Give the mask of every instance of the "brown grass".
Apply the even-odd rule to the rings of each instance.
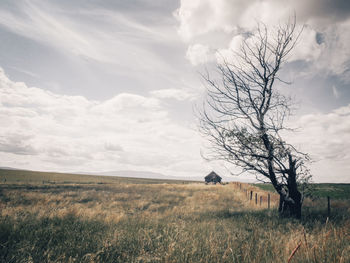
[[[326,217],[309,207],[302,221],[278,218],[274,210],[266,210],[266,203],[255,205],[255,198],[248,200],[246,192],[252,190],[265,198],[268,193],[247,184],[208,185],[200,184],[144,184],[122,183],[98,184],[40,184],[0,184],[0,218],[7,224],[13,225],[12,231],[16,232],[24,222],[45,222],[49,220],[67,222],[89,222],[102,228],[96,232],[96,247],[92,247],[88,240],[90,227],[75,234],[64,236],[60,242],[47,246],[29,245],[20,238],[22,252],[17,254],[16,246],[9,241],[1,244],[15,256],[14,262],[24,261],[35,258],[35,250],[40,255],[46,255],[46,259],[38,258],[48,262],[186,262],[286,262],[300,242],[300,246],[289,262],[350,262],[350,236],[349,203],[343,205],[341,209],[344,213],[337,214],[326,223]],[[84,237],[86,248],[80,248],[70,255],[69,248],[62,248],[62,244],[69,243],[69,239],[76,240],[76,235]],[[272,194],[273,207],[277,206],[277,196]],[[56,231],[54,226],[50,226],[49,232]]]

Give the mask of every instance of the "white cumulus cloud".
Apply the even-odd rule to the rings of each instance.
[[[350,21],[350,5],[342,0],[330,1],[315,1],[289,0],[285,1],[271,0],[262,1],[254,0],[247,1],[235,0],[209,0],[201,1],[181,0],[181,4],[174,16],[179,20],[178,34],[189,44],[187,58],[195,65],[205,62],[202,55],[204,49],[198,47],[205,47],[213,53],[219,50],[219,55],[233,57],[229,53],[236,38],[249,33],[262,21],[270,29],[290,19],[296,13],[299,28],[305,24],[304,31],[301,36],[299,43],[294,50],[290,61],[301,60],[311,64],[310,68],[314,74],[333,74],[339,76],[345,80],[350,81],[349,71],[350,63],[349,29]],[[206,53],[207,57],[211,55]]]
[[[163,107],[159,97],[177,97],[184,100],[187,95],[173,90],[158,91],[148,97],[134,94],[122,93],[106,101],[93,101],[80,96],[69,96],[61,95],[33,87],[27,87],[24,83],[12,82],[0,69],[0,121],[3,125],[0,134],[0,156],[3,166],[11,166],[29,169],[69,171],[96,171],[126,169],[139,170],[149,170],[173,175],[172,166],[181,167],[181,163],[192,162],[194,166],[201,166],[202,162],[199,153],[199,141],[196,136],[196,132],[190,128],[177,123],[170,118],[167,109]],[[185,169],[175,171],[175,175],[183,175],[190,172]]]
[[[194,100],[196,96],[195,94],[183,89],[161,89],[159,90],[155,90],[150,92],[151,95],[156,98],[161,99],[174,99],[180,101],[184,101],[188,100],[190,101]]]
[[[206,63],[211,60],[212,60],[209,47],[205,45],[198,44],[194,44],[194,45],[189,46],[187,51],[186,53],[186,57],[191,63],[191,64],[195,66],[201,64]]]

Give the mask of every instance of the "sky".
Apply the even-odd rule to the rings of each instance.
[[[250,177],[230,177],[230,168],[223,163],[204,161],[200,154],[205,151],[206,140],[199,133],[193,108],[201,104],[205,93],[205,84],[200,75],[207,69],[213,69],[221,54],[229,57],[242,38],[254,29],[259,20],[272,27],[296,14],[299,28],[304,27],[300,40],[281,72],[282,76],[293,84],[278,87],[295,98],[298,109],[289,121],[292,126],[300,128],[289,140],[301,150],[310,154],[313,161],[310,166],[315,182],[350,182],[350,44],[350,2],[346,0],[249,0],[100,0],[15,0],[1,0],[0,8],[0,166],[47,171],[76,172],[98,172],[124,170],[148,171],[189,179],[206,175],[213,169],[226,179],[239,180]]]

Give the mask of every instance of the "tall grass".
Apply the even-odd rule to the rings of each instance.
[[[0,261],[5,262],[270,262],[286,262],[295,248],[300,245],[290,262],[350,262],[350,203],[343,203],[333,211],[332,216],[327,222],[327,214],[310,204],[304,211],[304,215],[301,221],[279,218],[275,211],[265,209],[248,200],[244,191],[234,184],[213,186],[200,184],[122,184],[86,185],[75,184],[53,185],[0,185]],[[244,184],[244,188],[253,187]]]

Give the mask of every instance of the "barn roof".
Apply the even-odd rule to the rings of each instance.
[[[212,172],[208,174],[205,178],[205,179],[218,178],[223,179],[213,171]]]

